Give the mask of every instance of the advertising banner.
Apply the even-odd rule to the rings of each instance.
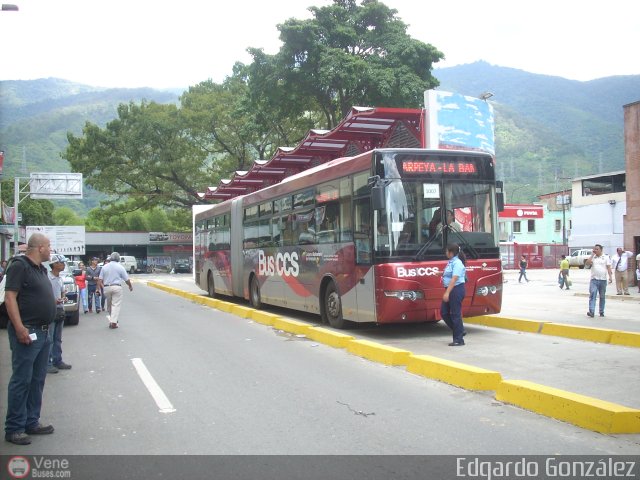
[[[26,243],[33,233],[42,233],[50,239],[52,252],[58,253],[66,256],[85,255],[85,226],[26,226]]]

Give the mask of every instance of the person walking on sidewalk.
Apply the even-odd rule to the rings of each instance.
[[[107,310],[108,312],[107,319],[109,323],[109,328],[114,329],[119,327],[119,317],[123,293],[122,292],[122,284],[126,283],[132,292],[132,284],[125,269],[120,263],[120,256],[118,252],[113,252],[110,256],[111,261],[103,266],[99,276],[98,283],[99,288],[102,288],[107,302]]]
[[[71,369],[71,365],[65,363],[62,359],[62,333],[66,315],[64,309],[65,290],[64,285],[64,279],[59,275],[65,268],[66,259],[63,255],[53,254],[50,259],[50,267],[49,278],[56,303],[56,314],[55,321],[50,325],[49,334],[51,345],[47,373],[57,373],[60,369],[64,370]]]
[[[530,281],[527,278],[526,271],[528,264],[528,263],[524,255],[521,255],[521,258],[519,264],[520,269],[519,282],[520,283],[523,276],[527,283]]]
[[[607,274],[608,276],[608,283],[612,283],[612,277],[611,260],[609,256],[604,254],[602,245],[596,244],[593,249],[593,254],[585,261],[585,265],[591,267],[591,277],[589,289],[589,309],[587,313],[588,317],[594,317],[595,311],[596,297],[599,296],[599,316],[604,317],[606,291],[607,285]]]
[[[569,261],[566,257],[566,255],[562,255],[560,265],[560,278],[561,276],[560,285],[560,289],[563,289],[563,285],[568,291],[570,289],[569,274],[569,267],[570,269]]]
[[[41,407],[51,343],[48,334],[48,330],[56,315],[56,305],[46,268],[41,264],[50,259],[51,251],[49,239],[43,233],[34,233],[28,239],[26,255],[17,257],[9,265],[6,272],[5,301],[2,307],[10,321],[7,328],[11,356],[12,374],[8,384],[7,409],[5,424],[5,440],[18,445],[27,445],[31,443],[30,435],[50,434],[54,432],[54,426],[40,424]]]
[[[628,260],[633,257],[633,253],[629,251],[624,251],[622,248],[618,247],[617,252],[612,258],[612,268],[615,272],[617,295],[630,295],[628,288],[628,267],[629,263]]]

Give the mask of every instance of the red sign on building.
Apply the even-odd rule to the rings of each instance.
[[[499,212],[499,218],[508,219],[542,219],[544,216],[544,211],[543,206],[535,205],[505,205],[504,211]]]

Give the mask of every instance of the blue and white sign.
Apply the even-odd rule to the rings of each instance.
[[[486,100],[454,93],[434,90],[427,90],[425,94],[426,120],[426,147],[430,149],[448,149],[482,151],[495,155],[495,142],[494,131],[495,127],[493,107]]]

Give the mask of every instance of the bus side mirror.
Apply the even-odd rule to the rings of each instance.
[[[372,187],[371,192],[372,206],[374,210],[383,210],[385,207],[385,185],[377,185]]]
[[[504,208],[505,203],[504,201],[503,182],[501,181],[496,181],[496,195],[497,207],[497,211],[500,212],[504,211],[505,206]]]

